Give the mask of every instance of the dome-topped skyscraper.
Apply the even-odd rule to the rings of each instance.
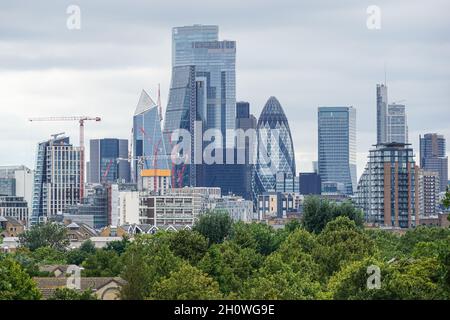
[[[256,195],[266,192],[275,191],[284,191],[277,187],[277,180],[284,179],[291,179],[293,184],[296,170],[293,143],[288,121],[281,105],[275,97],[270,97],[266,103],[258,120],[257,129],[258,144],[254,184],[254,191]],[[294,192],[296,187],[292,187]]]

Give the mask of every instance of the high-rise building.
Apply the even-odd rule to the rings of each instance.
[[[124,139],[94,139],[90,141],[90,145],[89,178],[88,183],[115,183],[119,182],[128,183],[130,182],[130,164],[128,161],[128,140]]]
[[[408,127],[407,120],[406,109],[405,105],[397,104],[389,104],[387,114],[387,143],[401,143],[408,144]]]
[[[392,227],[409,228],[418,225],[419,217],[419,169],[415,162],[414,157],[413,149],[405,144],[392,143],[377,145],[375,149],[370,150],[369,159],[367,165],[358,185],[358,189],[356,195],[356,206],[363,210],[367,222],[386,227]]]
[[[439,209],[440,205],[439,199],[440,187],[439,174],[436,172],[431,172],[425,171],[421,169],[419,172],[419,190],[420,218],[436,216],[440,211]]]
[[[300,173],[299,176],[300,187],[300,191],[299,191],[301,195],[320,195],[322,190],[321,176],[316,173],[317,172],[314,172],[310,173]]]
[[[61,213],[69,206],[74,205],[80,202],[80,149],[71,145],[68,137],[55,137],[53,139],[39,143],[37,152],[33,194],[32,214],[31,221],[32,224],[39,223],[51,217]]]
[[[286,174],[282,177],[289,179],[294,179],[296,175],[296,169],[294,149],[288,121],[281,105],[275,97],[270,97],[264,107],[259,118],[257,126],[257,138],[258,142],[256,163],[254,178],[254,200],[257,201],[258,195],[268,192],[277,192],[277,174]]]
[[[383,84],[377,84],[376,89],[377,116],[377,144],[387,143],[387,113],[388,103],[387,86]]]
[[[28,204],[23,197],[14,196],[10,196],[0,195],[0,217],[10,217],[16,219],[24,225],[28,225],[29,213],[28,208]]]
[[[446,140],[443,135],[439,135],[435,133],[429,133],[422,136],[424,137],[420,136],[420,164],[421,168],[427,171],[436,172],[439,174],[440,184],[440,191],[443,192],[445,191],[448,185],[448,158],[446,154]]]
[[[345,194],[350,195],[356,190],[357,180],[356,147],[356,110],[352,107],[319,107],[318,112],[318,161],[319,173],[323,183],[342,183],[345,188]]]
[[[27,202],[28,206],[28,212],[31,213],[31,209],[33,196],[33,189],[34,171],[22,165],[17,166],[0,166],[0,195],[13,196],[21,197]]]
[[[206,116],[206,128],[211,128],[220,129],[225,138],[226,129],[235,129],[236,91],[236,79],[235,72],[236,50],[236,41],[218,41],[218,26],[193,25],[193,26],[177,27],[173,28],[172,37],[172,67],[185,66],[195,66],[195,81],[201,83],[203,97],[197,100],[201,103],[197,109],[198,112]]]
[[[133,118],[133,145],[132,149],[133,159],[133,177],[134,181],[138,186],[142,190],[142,171],[150,169],[167,170],[171,170],[169,154],[166,147],[166,143],[163,138],[160,121],[160,116],[158,106],[143,89]]]

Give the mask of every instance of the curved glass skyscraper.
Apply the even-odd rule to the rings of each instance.
[[[266,103],[259,118],[257,126],[258,145],[254,185],[254,191],[257,195],[265,192],[278,191],[285,191],[283,190],[277,190],[277,178],[283,175],[283,178],[294,179],[296,170],[293,144],[288,121],[281,105],[275,97],[270,97]]]

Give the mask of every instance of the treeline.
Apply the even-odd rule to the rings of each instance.
[[[126,240],[109,243],[105,249],[95,249],[91,242],[87,241],[78,249],[65,251],[64,237],[55,225],[43,225],[33,228],[21,237],[23,247],[15,253],[1,255],[0,260],[0,299],[39,299],[40,295],[31,278],[39,274],[38,264],[76,264],[83,267],[82,276],[119,276],[128,282],[121,291],[122,299],[448,299],[450,295],[450,229],[429,227],[418,227],[408,231],[403,235],[381,230],[364,230],[362,223],[362,213],[354,208],[350,203],[336,204],[316,198],[308,198],[305,203],[304,218],[302,222],[291,222],[283,229],[276,230],[269,225],[254,223],[233,223],[226,212],[215,211],[201,216],[192,231],[160,232],[154,235],[137,235],[133,241]],[[55,299],[88,299],[91,295],[61,290]],[[379,281],[376,287],[368,285],[375,274],[369,270],[379,270]]]

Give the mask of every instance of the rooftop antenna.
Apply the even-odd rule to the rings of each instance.
[[[386,69],[386,60],[384,63],[384,82],[385,86],[387,86],[387,82],[386,77],[387,79],[386,72],[387,74]]]

